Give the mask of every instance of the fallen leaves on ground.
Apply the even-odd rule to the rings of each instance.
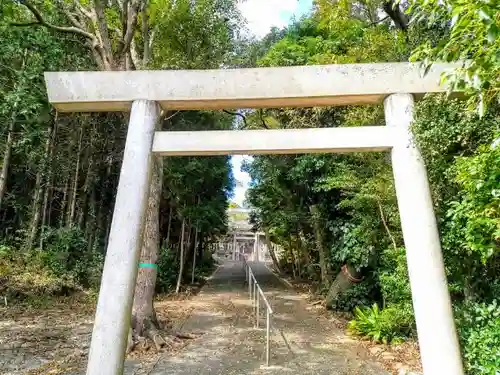
[[[350,337],[357,341],[362,348],[367,352],[370,357],[374,358],[388,371],[395,375],[400,373],[403,368],[409,371],[422,372],[418,343],[413,340],[397,345],[385,345],[376,343],[369,341],[364,341],[355,337]],[[309,289],[308,295],[309,309],[314,310],[316,313],[325,317],[341,330],[345,332],[349,321],[352,317],[351,313],[336,312],[326,309],[326,307],[320,303],[321,299]],[[303,292],[308,289],[303,286],[297,290]]]
[[[82,293],[68,297],[53,297],[45,300],[17,302],[11,301],[7,306],[0,306],[0,374],[17,370],[27,369],[23,372],[27,375],[53,375],[68,374],[85,367],[91,335],[96,302],[96,296]],[[173,330],[180,330],[194,308],[190,302],[192,297],[198,291],[194,288],[188,288],[182,293],[159,296],[155,302],[157,316],[162,325],[163,332],[166,336]],[[158,352],[153,348],[139,348],[129,356],[147,364],[158,360]],[[179,339],[172,345],[166,347],[162,353],[178,352],[188,343],[190,339]],[[29,371],[28,367],[37,367]]]

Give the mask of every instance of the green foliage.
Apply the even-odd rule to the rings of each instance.
[[[456,311],[456,322],[463,351],[465,366],[468,374],[473,375],[497,375],[500,368],[500,306],[496,300],[489,304],[481,303],[467,304]]]
[[[480,145],[492,143],[495,129],[500,129],[500,118],[497,110],[493,108],[481,118],[476,114],[467,113],[465,102],[457,100],[448,100],[442,95],[429,95],[423,100],[417,103],[414,123],[412,128],[421,151],[424,156],[428,169],[429,177],[433,186],[433,198],[438,206],[452,196],[456,195],[458,187],[454,180],[454,173],[453,166],[456,156],[465,156],[472,155]]]
[[[175,251],[165,246],[163,246],[160,250],[157,263],[158,267],[156,286],[156,291],[159,293],[168,293],[175,289],[179,267],[179,259]],[[210,252],[205,250],[202,257],[196,261],[195,274],[195,283],[202,283],[205,277],[209,276],[213,271],[215,267],[215,262]],[[190,266],[186,268],[183,277],[183,284],[190,284],[191,280],[191,275],[192,265],[187,264]]]
[[[500,127],[500,119],[497,108],[493,106],[481,117],[476,114],[467,112],[466,104],[457,100],[447,100],[442,96],[430,96],[416,105],[416,119],[412,128],[426,162],[441,231],[442,247],[445,259],[446,269],[453,294],[472,300],[477,297],[490,299],[493,294],[494,281],[500,267],[498,255],[498,199],[495,195],[498,184],[498,150],[490,147]]]
[[[428,66],[436,61],[453,62],[463,60],[469,61],[460,67],[444,74],[441,81],[450,85],[450,89],[463,91],[467,94],[472,95],[469,101],[469,110],[475,109],[480,115],[484,115],[488,102],[500,103],[500,4],[496,1],[481,0],[449,1],[429,0],[413,0],[410,12],[413,16],[413,23],[424,19],[430,23],[446,25],[449,29],[447,36],[441,39],[438,44],[433,44],[429,41],[422,44],[413,52],[412,61],[422,61]]]
[[[476,156],[461,157],[456,160],[456,175],[455,179],[461,189],[461,201],[451,201],[448,215],[454,220],[459,220],[465,223],[462,231],[464,243],[470,250],[479,254],[483,262],[487,263],[490,258],[497,257],[500,253],[500,147],[495,147],[484,145],[478,148]]]
[[[299,20],[283,30],[274,29],[260,41],[238,35],[243,23],[234,2],[229,0],[154,0],[139,14],[130,54],[144,54],[148,42],[140,29],[150,25],[151,57],[142,67],[179,69],[405,61],[412,55],[428,64],[467,58],[471,62],[443,77],[443,81],[471,96],[468,104],[433,94],[416,104],[415,136],[426,162],[442,240],[446,270],[454,305],[469,301],[457,315],[466,365],[470,374],[497,375],[499,339],[498,305],[492,300],[500,293],[499,214],[499,147],[490,146],[499,135],[499,9],[496,1],[414,1],[409,13],[414,21],[403,28],[380,16],[393,1],[318,0],[312,16]],[[56,115],[47,102],[42,73],[48,70],[93,70],[100,65],[79,35],[32,27],[14,28],[9,23],[33,19],[23,4],[10,2],[2,4],[0,26],[0,147],[5,156],[10,138],[12,155],[7,170],[7,184],[0,208],[0,228],[5,245],[0,246],[0,293],[23,297],[44,294],[62,294],[98,284],[112,213],[126,128],[122,116],[111,114]],[[363,280],[336,298],[334,308],[356,312],[349,329],[355,334],[386,343],[407,339],[415,330],[406,262],[389,157],[381,154],[257,156],[244,167],[253,177],[248,197],[252,222],[281,247],[282,270],[325,286],[345,262],[361,273]],[[197,258],[196,279],[212,271],[213,260],[204,245],[227,230],[227,208],[234,186],[229,157],[201,158],[187,157],[165,159],[160,222],[161,250],[158,261],[158,291],[167,292],[174,286],[178,272],[182,222],[192,241],[197,232],[202,255]],[[360,107],[290,108],[245,112],[248,128],[295,128],[382,125],[384,121],[382,105]],[[172,130],[231,129],[234,125],[233,116],[216,111],[184,111],[168,114],[162,125]],[[121,22],[114,2],[105,8],[113,54],[121,43]],[[46,20],[58,24],[67,24],[65,16],[53,1],[37,2]],[[189,282],[193,248],[187,245],[184,281]],[[469,111],[477,107],[479,115]]]
[[[197,259],[197,263],[195,269],[195,282],[199,282],[200,280],[204,279],[212,274],[216,267],[216,264],[211,252],[205,250],[201,259]]]
[[[406,259],[406,253],[404,248],[388,248],[382,253],[380,261],[380,270],[378,274],[380,287],[384,301],[388,304],[397,304],[401,303],[411,305],[411,291],[409,281],[407,264]]]
[[[80,289],[80,285],[76,281],[71,273],[66,273],[60,276],[54,272],[39,251],[32,251],[28,253],[22,253],[17,249],[4,245],[0,245],[0,294],[11,297],[25,299],[45,295],[49,296],[54,295],[63,295],[74,291]]]
[[[368,308],[358,307],[354,310],[355,318],[349,324],[348,328],[350,333],[356,335],[378,342],[386,344],[391,343],[395,343],[403,341],[409,337],[413,323],[411,312],[407,306],[399,305],[391,305],[381,310],[376,303],[373,306]]]
[[[360,283],[355,284],[337,298],[333,300],[330,306],[333,310],[349,312],[353,311],[357,307],[370,306],[373,301],[376,297],[377,291],[377,287],[373,280],[370,278]]]
[[[387,2],[377,1],[356,2],[345,0],[333,2],[318,0],[313,16],[289,26],[282,34],[271,33],[260,48],[262,56],[255,64],[262,66],[362,62],[405,61],[413,52],[413,58],[426,59],[424,63],[462,58],[471,58],[472,64],[455,71],[443,80],[473,96],[469,102],[440,95],[429,95],[417,104],[413,130],[426,163],[442,241],[446,270],[454,305],[464,300],[490,301],[500,289],[496,279],[500,270],[498,219],[499,154],[491,145],[500,130],[500,119],[495,97],[498,93],[498,38],[487,40],[487,35],[499,25],[494,2],[457,2],[419,1],[408,11],[413,20],[405,31],[397,30],[390,21],[380,21],[378,16]],[[245,167],[253,179],[247,200],[254,210],[251,216],[255,225],[267,231],[284,250],[280,264],[282,270],[318,283],[321,243],[327,250],[327,266],[333,280],[341,264],[348,263],[362,273],[365,281],[349,288],[335,299],[334,309],[350,310],[357,306],[386,306],[381,310],[377,307],[355,309],[356,318],[351,324],[353,333],[383,342],[399,341],[415,334],[410,285],[389,157],[381,154],[352,155],[257,156]],[[289,128],[374,125],[384,123],[382,106],[361,107],[266,110],[248,115],[251,127]],[[470,112],[470,103],[491,102],[488,108],[480,104],[478,113]],[[312,204],[320,210],[317,218],[309,212]],[[317,221],[324,230],[318,232],[312,229]],[[467,342],[463,351],[472,350]],[[483,15],[481,8],[489,8]]]
[[[369,237],[363,232],[363,226],[357,226],[351,222],[345,222],[345,223],[329,228],[337,239],[334,243],[331,250],[331,259],[340,264],[348,263],[354,265],[359,270],[365,268],[369,265],[370,259],[373,255],[374,247],[369,241]]]
[[[4,278],[4,283],[5,294],[17,297],[32,297],[38,295],[60,295],[84,288],[98,288],[100,280],[103,258],[102,254],[89,248],[83,232],[75,227],[58,229],[46,228],[43,239],[45,244],[45,249],[33,249],[22,251],[13,247],[4,245],[0,246],[0,278]]]
[[[170,291],[175,287],[177,275],[178,265],[178,261],[175,252],[168,248],[164,246],[159,251],[157,264],[158,268],[156,286],[156,290],[161,293],[164,293]]]
[[[230,55],[233,50],[241,20],[235,2],[230,0],[204,0],[193,2],[186,0],[175,1],[169,0],[158,0],[151,2],[149,9],[150,22],[155,25],[156,33],[153,48],[154,61],[150,64],[155,67],[163,69],[173,69],[186,68],[190,69],[211,68],[216,68],[232,57]]]
[[[80,229],[76,227],[56,229],[49,228],[44,232],[43,239],[45,246],[44,250],[38,252],[39,256],[44,264],[57,276],[61,276],[70,275],[76,282],[85,287],[98,287],[103,261],[103,257],[101,253],[89,248],[84,232]]]

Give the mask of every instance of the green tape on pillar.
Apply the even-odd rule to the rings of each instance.
[[[139,266],[139,268],[146,268],[157,269],[157,265],[156,264],[148,263],[140,263]]]

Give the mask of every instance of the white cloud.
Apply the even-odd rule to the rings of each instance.
[[[244,159],[248,159],[251,157],[247,156],[237,155],[233,155],[231,159],[232,165],[233,174],[235,178],[239,183],[237,183],[234,191],[235,195],[233,201],[239,205],[242,206],[245,198],[245,194],[251,179],[247,172],[241,172],[241,166]]]
[[[299,0],[238,0],[238,6],[239,10],[246,19],[248,23],[247,26],[251,33],[260,38],[266,35],[273,26],[281,28],[288,25],[290,18],[299,8]]]

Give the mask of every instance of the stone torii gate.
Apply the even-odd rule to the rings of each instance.
[[[122,375],[144,219],[150,184],[152,156],[247,154],[326,153],[373,151],[390,151],[406,252],[422,362],[425,375],[463,375],[459,346],[455,329],[438,233],[425,166],[409,130],[415,99],[427,93],[446,91],[439,84],[440,73],[455,65],[436,65],[424,76],[419,66],[406,63],[384,63],[222,70],[95,72],[54,72],[45,74],[49,101],[61,112],[131,111],[125,148],[97,307],[86,375]],[[386,126],[281,130],[154,132],[161,109],[176,110],[283,107],[300,107],[371,104],[384,103]]]

